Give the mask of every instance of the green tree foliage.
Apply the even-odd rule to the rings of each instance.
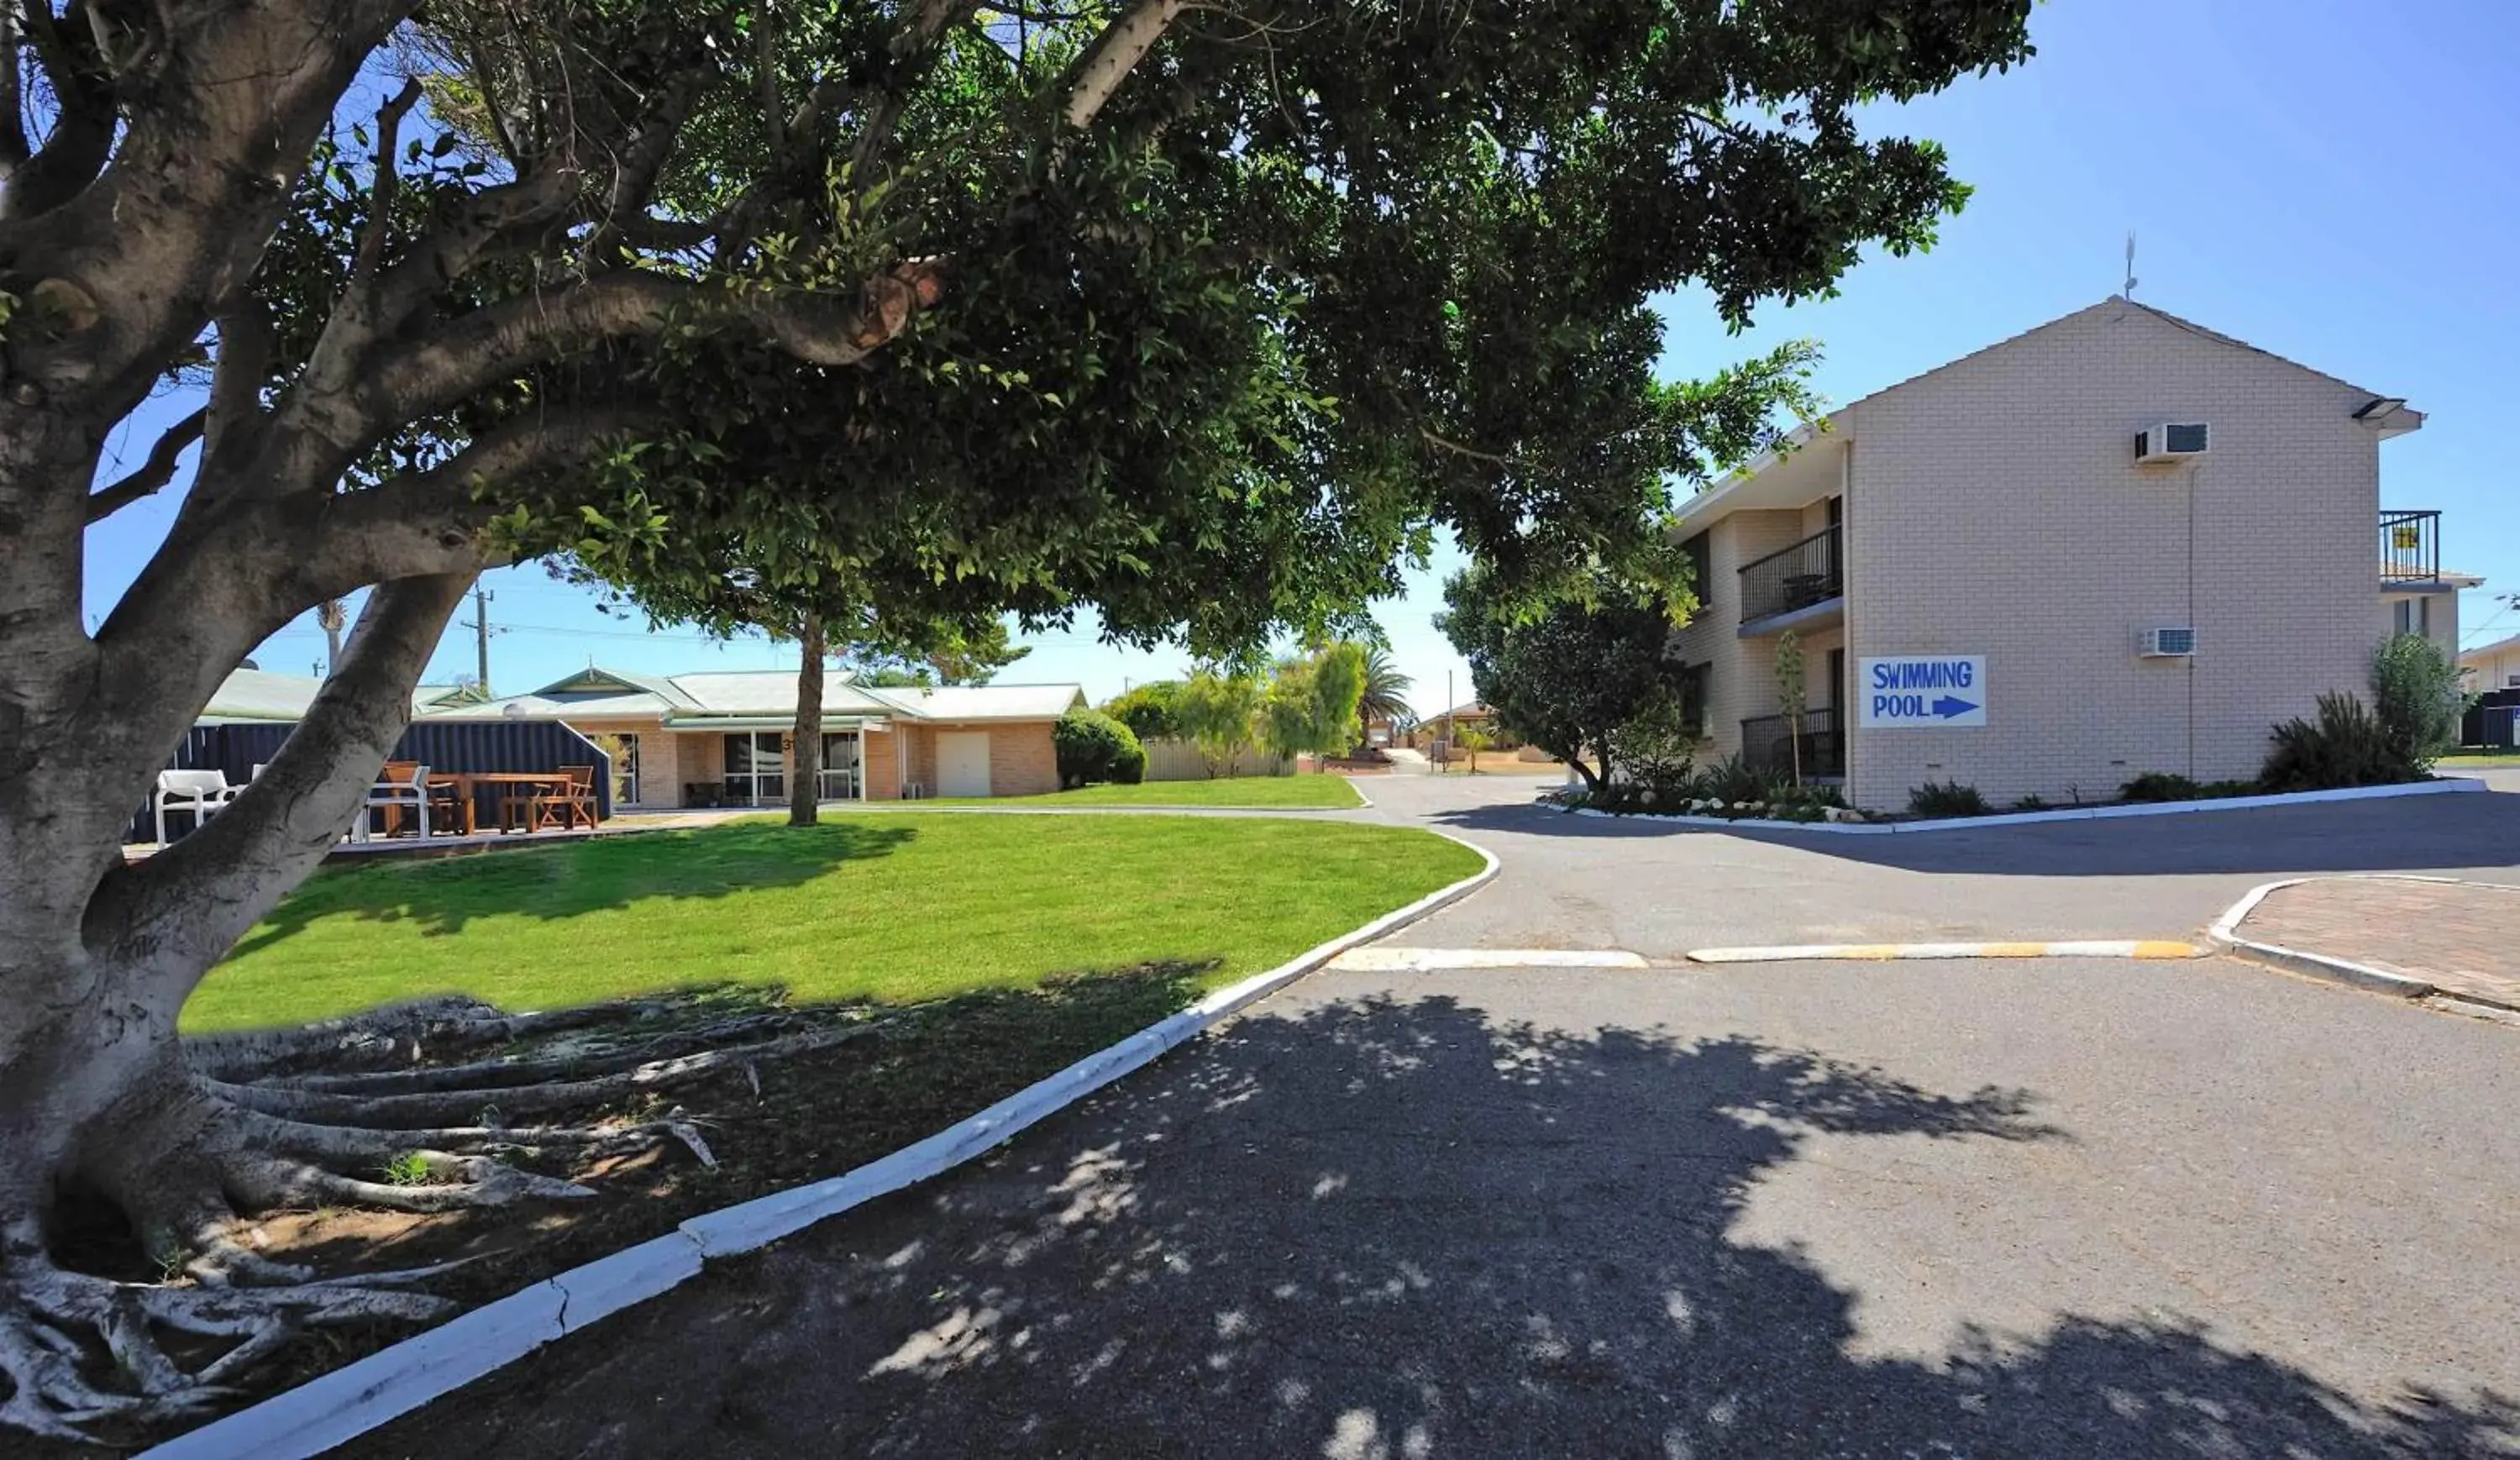
[[[1106,782],[1135,784],[1143,780],[1147,757],[1138,738],[1125,723],[1102,712],[1074,709],[1054,724],[1053,739],[1061,789]]]
[[[113,1344],[116,1397],[18,1395],[9,1418],[37,1427],[174,1412],[200,1392],[104,1295],[44,1262],[53,1194],[75,1185],[204,1252],[200,1289],[150,1295],[159,1328],[215,1328],[256,1355],[294,1331],[386,1312],[380,1294],[307,1286],[248,1300],[227,1283],[250,1256],[222,1244],[239,1194],[313,1190],[321,1171],[192,1069],[176,1021],[198,980],[325,854],[409,716],[411,689],[471,576],[496,563],[561,555],[662,616],[715,624],[966,623],[1007,612],[1215,653],[1349,624],[1449,527],[1509,601],[1540,604],[1597,569],[1668,583],[1663,504],[1802,409],[1807,351],[1790,347],[1695,382],[1661,384],[1659,300],[1703,297],[1735,328],[1763,301],[1824,295],[1864,251],[1918,249],[1964,196],[1935,145],[1895,134],[1879,108],[2026,56],[2028,0],[1466,0],[1451,5],[1099,0],[1042,10],[903,0],[258,0],[252,4],[44,2],[0,28],[16,104],[0,123],[0,290],[10,313],[0,481],[0,1072],[35,1072],[0,1093],[0,1225],[14,1235],[0,1313],[47,1315],[16,1346],[48,1358]],[[229,669],[295,616],[370,588],[338,667],[270,770],[198,833],[141,863],[117,855],[119,829]],[[100,622],[81,600],[93,525],[162,489],[179,496],[151,559]],[[169,383],[191,402],[121,476],[102,456]],[[512,1200],[520,1181],[467,1178],[435,1204]]]
[[[1238,772],[1240,758],[1253,745],[1264,686],[1257,676],[1222,666],[1209,666],[1198,669],[1182,686],[1173,706],[1179,729],[1196,746],[1210,778],[1231,777]]]
[[[1668,597],[1596,574],[1583,597],[1563,597],[1535,610],[1519,606],[1485,568],[1475,566],[1449,580],[1437,625],[1469,662],[1477,698],[1494,708],[1501,726],[1564,760],[1596,791],[1610,779],[1617,732],[1675,691],[1673,669],[1664,653],[1675,622]]]
[[[999,672],[1029,655],[1031,647],[1012,645],[1005,619],[992,616],[966,621],[930,621],[906,634],[886,634],[889,624],[879,620],[869,625],[858,640],[839,649],[840,658],[856,682],[876,687],[922,687],[982,685],[990,682]]]
[[[1126,723],[1141,741],[1189,738],[1178,713],[1178,703],[1184,687],[1180,681],[1152,681],[1135,687],[1106,703],[1102,711]]]
[[[2372,672],[2373,707],[2394,754],[2410,780],[2428,774],[2435,760],[2457,746],[2460,722],[2468,702],[2454,661],[2427,636],[2402,633],[2389,638],[2376,653]]]
[[[1364,663],[1364,682],[1358,706],[1358,716],[1363,723],[1387,722],[1397,729],[1406,728],[1414,714],[1406,697],[1414,682],[1412,677],[1400,671],[1387,647],[1378,644],[1367,649]]]
[[[1324,756],[1354,747],[1360,734],[1359,706],[1366,682],[1367,655],[1359,644],[1333,643],[1309,655],[1279,662],[1263,695],[1260,709],[1261,742],[1273,753],[1291,758],[1303,753]]]

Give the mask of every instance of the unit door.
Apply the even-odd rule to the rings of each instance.
[[[938,795],[945,798],[987,797],[992,795],[990,772],[989,734],[984,731],[940,733],[936,738]]]

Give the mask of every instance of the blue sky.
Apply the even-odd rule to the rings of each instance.
[[[2024,68],[1872,115],[1875,130],[1937,138],[1976,196],[1930,254],[1866,261],[1833,299],[1764,311],[1749,335],[1728,337],[1700,296],[1668,298],[1668,376],[1695,376],[1789,338],[1814,338],[1826,353],[1817,384],[1830,401],[1847,401],[2116,292],[2127,231],[2138,233],[2138,298],[2409,402],[2430,416],[2425,429],[2382,447],[2383,505],[2446,509],[2445,563],[2490,579],[2461,604],[2468,645],[2520,632],[2520,616],[2490,596],[2520,589],[2520,517],[2491,422],[2511,406],[2513,341],[2520,338],[2520,209],[2507,185],[2520,145],[2520,5],[2507,0],[2414,0],[2390,7],[2318,0],[2053,0],[2033,18],[2040,55]],[[689,629],[647,630],[594,614],[591,601],[529,565],[490,574],[494,686],[505,693],[534,687],[590,662],[647,670],[793,666],[792,651],[758,641],[718,644]],[[1457,699],[1469,698],[1468,673],[1428,620],[1458,556],[1444,554],[1377,614],[1423,712],[1441,709],[1450,669]],[[1180,653],[1129,654],[1097,643],[1091,626],[1029,638],[1036,651],[1006,679],[1080,681],[1095,700],[1184,667]],[[101,617],[161,537],[173,504],[159,501],[118,515],[91,537],[88,608]],[[255,656],[263,667],[305,673],[323,658],[323,638],[309,617],[277,636]],[[191,407],[160,401],[114,443],[136,465],[160,423]],[[471,669],[472,634],[456,627],[430,666],[431,680]]]

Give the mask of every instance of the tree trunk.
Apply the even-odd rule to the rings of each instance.
[[[818,616],[808,615],[801,622],[798,638],[802,649],[790,767],[788,825],[808,828],[817,824],[822,750],[823,698],[827,645],[823,623]]]

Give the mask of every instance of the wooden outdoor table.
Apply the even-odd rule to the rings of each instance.
[[[477,827],[477,792],[484,787],[516,786],[565,791],[569,778],[565,773],[481,772],[430,773],[428,780],[430,787],[446,787],[454,790],[463,807],[463,835],[475,835]]]

